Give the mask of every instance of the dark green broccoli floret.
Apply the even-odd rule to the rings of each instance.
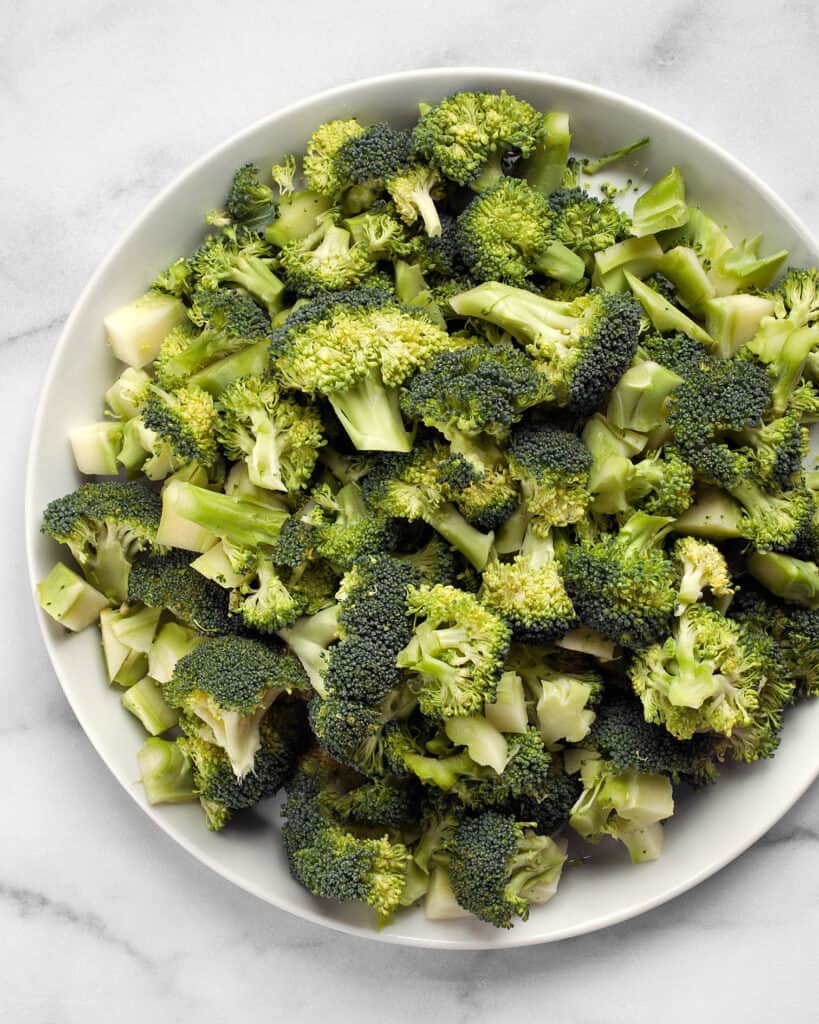
[[[674,567],[662,550],[661,543],[673,520],[638,512],[632,515],[616,534],[602,534],[595,538],[585,538],[568,549],[564,566],[564,579],[575,608],[582,622],[623,646],[640,648],[657,640],[667,630],[676,601]]]
[[[633,466],[624,482],[624,491],[627,504],[651,515],[679,517],[692,504],[694,496],[694,472],[692,466],[686,461],[669,445],[657,452],[648,453]]]
[[[528,918],[530,904],[544,902],[554,895],[566,857],[552,839],[538,834],[511,816],[490,811],[464,819],[455,831],[451,847],[449,878],[458,903],[467,910],[496,927],[511,928],[513,917]]]
[[[206,639],[199,646],[176,663],[171,680],[162,690],[168,704],[202,721],[210,730],[214,742],[225,750],[236,777],[241,779],[253,770],[255,756],[260,744],[260,724],[267,710],[278,695],[305,692],[309,689],[307,677],[295,656],[280,642],[264,642],[233,636],[219,636]]]
[[[357,448],[392,451],[410,451],[412,441],[401,420],[397,387],[441,350],[450,346],[449,336],[416,307],[401,307],[393,296],[381,289],[361,289],[322,296],[296,310],[275,334],[272,349],[276,370],[286,384],[312,395],[326,395],[345,430]]]
[[[147,387],[147,397],[140,414],[146,428],[155,432],[169,448],[176,458],[185,462],[196,461],[208,468],[214,463],[218,455],[216,432],[217,419],[212,397],[207,391],[192,385],[181,386],[170,393],[152,384]]]
[[[437,354],[427,368],[413,377],[402,393],[401,406],[406,415],[440,431],[451,441],[459,434],[475,434],[483,432],[502,438],[527,408],[536,403],[540,396],[540,380],[529,358],[510,341],[490,345],[475,344]]]
[[[283,394],[276,382],[254,375],[240,378],[228,385],[219,399],[217,431],[219,439],[230,459],[247,461],[249,479],[255,485],[273,490],[296,491],[306,484],[314,469],[319,450],[324,444],[323,427],[318,410]]]
[[[564,526],[576,522],[583,517],[591,499],[588,488],[589,474],[592,462],[591,453],[576,435],[546,424],[535,426],[525,426],[514,431],[510,440],[508,454],[511,472],[520,483],[525,503],[535,528],[543,533],[553,526]]]
[[[42,532],[54,540],[67,545],[89,582],[117,603],[126,599],[131,565],[141,552],[151,549],[155,542],[161,511],[161,500],[157,494],[137,482],[109,481],[83,484],[75,491],[49,503],[43,514]]]
[[[731,494],[740,504],[747,514],[749,525],[748,531],[756,546],[774,551],[785,552],[798,548],[806,539],[812,528],[814,511],[814,503],[807,488],[799,486],[787,491],[768,491],[752,480],[746,479],[735,482],[729,489]]]
[[[179,344],[160,352],[156,365],[164,386],[170,388],[183,383],[196,372],[223,358],[259,343],[269,341],[271,328],[269,319],[249,295],[241,290],[220,289],[196,291],[189,314],[194,322],[203,329],[194,339],[182,338]]]
[[[452,587],[438,585],[408,588],[407,612],[414,620],[414,633],[406,646],[397,656],[397,666],[413,671],[413,686],[423,713],[435,719],[474,714],[481,709],[484,701],[493,699],[509,642],[509,629],[502,620],[482,606],[474,596]]]
[[[543,790],[539,793],[524,796],[512,804],[513,812],[516,820],[533,823],[534,829],[540,835],[553,835],[565,828],[568,823],[569,813],[582,792],[582,785],[579,780],[552,765]]]
[[[326,559],[340,572],[347,571],[361,556],[390,548],[393,535],[392,524],[388,517],[366,505],[360,486],[351,481],[336,490],[329,484],[322,484],[311,492],[310,499],[301,513],[301,519],[311,527],[311,545],[318,556]]]
[[[501,281],[521,287],[535,273],[567,283],[574,283],[584,276],[584,261],[559,240],[554,232],[552,211],[545,197],[522,179],[505,178],[476,197],[458,218],[459,247],[464,263],[478,281]]]
[[[287,577],[282,575],[269,556],[261,556],[255,560],[256,564],[249,579],[230,593],[229,611],[240,617],[247,627],[261,633],[273,633],[293,622],[307,611],[307,596],[288,586]]]
[[[236,632],[240,621],[231,617],[229,611],[229,593],[217,583],[208,579],[190,566],[192,556],[189,552],[174,550],[165,555],[153,555],[143,559],[133,567],[128,580],[127,600],[132,604],[139,602],[153,608],[166,608],[177,618],[206,634]]]
[[[542,131],[542,117],[532,106],[505,92],[497,94],[461,92],[443,100],[423,113],[413,131],[412,142],[414,149],[433,163],[448,178],[461,185],[468,184],[477,191],[494,183],[502,176],[502,160],[511,149],[525,157],[532,153]]]
[[[435,275],[437,285],[439,277],[441,285],[446,285],[454,278],[460,278],[466,275],[467,269],[460,248],[460,234],[457,219],[443,212],[440,216],[441,230],[440,234],[432,237],[426,234],[418,234],[412,241],[412,257],[425,275]]]
[[[593,253],[615,244],[626,236],[630,225],[628,217],[618,209],[610,198],[597,199],[582,188],[559,188],[548,196],[548,204],[554,214],[553,231],[559,241],[588,262]]]
[[[464,563],[453,547],[437,534],[433,534],[424,546],[411,554],[401,554],[397,556],[411,565],[420,575],[420,582],[432,585],[439,584],[458,586],[464,571]]]
[[[404,779],[380,778],[361,782],[351,788],[338,789],[328,786],[321,791],[318,802],[322,813],[343,825],[377,827],[400,831],[416,820],[418,815],[418,793],[416,787]]]
[[[528,291],[495,282],[489,282],[450,299],[450,306],[461,315],[486,320],[508,331],[521,342],[551,390],[554,401],[579,413],[588,413],[600,403],[631,362],[636,349],[640,317],[639,305],[628,295],[608,293],[596,290],[567,303],[549,300]]]
[[[777,488],[788,489],[802,470],[804,461],[808,453],[809,436],[807,428],[802,425],[801,411],[790,409],[782,417],[758,427],[749,427],[735,434],[736,441],[753,452],[752,472],[755,478],[764,485],[773,485]]]
[[[696,378],[704,369],[715,366],[717,361],[705,345],[681,332],[674,332],[664,334],[658,333],[640,337],[639,353],[642,357],[657,363],[684,379]]]
[[[225,215],[211,215],[209,219],[213,222],[231,222],[244,225],[249,228],[259,228],[274,218],[275,210],[275,196],[272,188],[259,182],[259,171],[255,164],[248,163],[236,169],[225,205]]]
[[[452,501],[476,480],[477,474],[464,459],[453,459],[445,445],[427,444],[416,446],[409,455],[383,456],[362,483],[366,499],[388,515],[412,521],[422,519],[436,530],[479,570],[487,564],[494,536],[482,533],[468,522],[455,506]],[[460,480],[452,472],[459,469]]]
[[[201,719],[187,718],[182,723],[190,730],[179,742],[180,747],[190,757],[193,767],[195,787],[207,819],[208,827],[215,831],[224,827],[237,811],[255,806],[261,800],[276,794],[294,773],[299,757],[309,743],[305,702],[298,700],[279,699],[265,714],[259,726],[260,745],[254,756],[252,772],[237,779],[225,750],[202,736],[203,728]]]

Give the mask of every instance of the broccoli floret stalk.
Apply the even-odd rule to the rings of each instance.
[[[272,318],[283,308],[285,285],[271,270],[272,250],[255,232],[229,228],[218,234],[211,235],[190,260],[192,269],[198,279],[199,286],[208,290],[214,290],[222,283],[231,283],[243,288],[267,309],[268,314]]]
[[[523,285],[535,272],[565,283],[575,283],[583,277],[585,266],[582,258],[570,250],[555,234],[552,209],[542,194],[520,179],[506,178],[474,199],[458,219],[459,243],[462,258],[473,275],[480,281],[502,281],[514,285]]]
[[[652,325],[660,332],[679,331],[711,349],[715,348],[714,340],[705,329],[671,303],[667,298],[654,288],[642,281],[628,270],[624,270],[623,274],[628,287],[639,302]]]
[[[450,454],[443,445],[418,445],[410,455],[384,457],[365,479],[363,483],[366,500],[388,515],[413,521],[421,519],[429,524],[471,563],[479,571],[487,564],[492,549],[493,533],[484,533],[470,525],[451,500],[455,496],[452,479],[448,472],[451,465]],[[466,487],[475,476],[464,459],[458,467],[467,471],[459,475],[466,478],[461,483]]]
[[[234,175],[223,211],[212,210],[206,218],[207,222],[217,227],[225,227],[231,224],[239,224],[251,229],[260,229],[273,218],[276,210],[274,189],[259,181],[259,169],[252,163],[247,163],[238,168]]]
[[[144,676],[148,666],[147,659],[142,651],[137,651],[130,648],[115,635],[114,628],[128,616],[128,609],[123,605],[121,610],[110,608],[106,608],[101,611],[99,625],[107,673],[109,681],[124,687],[131,687]]]
[[[706,588],[717,598],[729,598],[735,593],[725,558],[716,546],[711,543],[691,537],[684,537],[676,541],[672,553],[680,576],[678,595],[677,615],[682,614],[687,606],[695,604],[701,600]]]
[[[525,734],[528,727],[528,716],[522,679],[514,670],[504,671],[499,680],[494,701],[485,703],[484,714],[487,720],[502,733]]]
[[[406,415],[440,431],[453,443],[460,435],[474,436],[484,432],[501,440],[527,408],[537,403],[541,396],[541,383],[532,361],[509,340],[492,345],[474,344],[438,353],[427,367],[409,381],[401,397],[401,407]],[[462,447],[468,448],[466,440]]]
[[[111,481],[83,484],[74,492],[52,501],[44,510],[42,532],[54,540],[67,545],[89,582],[114,602],[124,601],[128,591],[128,578],[132,563],[140,553],[150,549],[155,545],[162,502],[157,494],[136,482]]]
[[[636,349],[640,310],[630,297],[593,291],[571,302],[552,301],[527,291],[495,282],[489,282],[449,299],[452,308],[460,315],[488,321],[506,330],[521,341],[551,390],[557,403],[568,406],[576,412],[589,412],[602,400],[630,363]]]
[[[441,177],[436,169],[420,165],[415,165],[400,171],[386,180],[386,185],[399,215],[405,223],[412,224],[420,217],[427,235],[431,237],[439,237],[442,232],[441,222],[434,200],[443,196]]]
[[[631,459],[644,449],[647,442],[645,435],[632,431],[622,431],[615,427],[601,414],[597,413],[587,421],[581,436],[582,442],[588,450],[592,459],[587,487],[591,497],[590,505],[593,511],[602,514],[612,514],[626,510],[630,503],[628,488],[633,481],[635,469]]]
[[[169,742],[156,737],[148,737],[137,756],[141,780],[149,804],[193,802],[196,796],[191,760],[176,742]]]
[[[680,376],[657,363],[647,360],[640,360],[627,370],[610,394],[606,417],[618,429],[649,433],[664,424],[668,411],[668,397],[683,382]]]
[[[217,436],[230,459],[246,459],[250,481],[257,486],[282,491],[296,491],[305,485],[312,474],[320,447],[324,445],[323,428],[317,409],[299,403],[283,394],[275,382],[258,376],[247,376],[235,381],[222,393],[218,407]]]
[[[786,411],[794,391],[801,380],[807,360],[813,351],[819,348],[819,326],[792,329],[784,338],[778,347],[769,344],[765,338],[764,331],[760,331],[755,339],[748,344],[748,349],[768,365],[773,382],[772,391],[772,412],[780,416]]]
[[[808,430],[802,425],[802,417],[799,411],[790,408],[782,417],[758,427],[748,427],[734,435],[740,444],[754,451],[754,475],[760,482],[787,490],[802,471],[804,462],[808,454],[809,440]]]
[[[525,165],[525,177],[529,184],[545,195],[549,195],[560,187],[566,169],[571,139],[569,113],[555,111],[544,114],[541,135],[536,144],[532,154]]]
[[[153,736],[158,736],[177,724],[178,720],[178,713],[167,705],[162,694],[162,690],[155,681],[147,675],[137,683],[126,690],[122,695],[121,700],[123,707],[130,711],[141,723],[147,732]]]
[[[77,632],[96,622],[100,614],[109,604],[108,598],[59,561],[36,587],[38,602],[45,612],[70,631]]]
[[[319,216],[315,230],[303,239],[285,244],[280,254],[280,260],[289,287],[300,296],[313,296],[324,291],[337,291],[350,288],[356,285],[374,269],[374,262],[367,248],[354,242],[349,231],[335,225],[333,211]]]
[[[577,522],[585,513],[591,498],[588,487],[592,456],[588,449],[576,435],[547,425],[536,427],[523,427],[513,431],[508,450],[508,459],[511,473],[520,483],[524,501],[536,530],[544,532],[554,526],[564,526]]]
[[[397,388],[405,379],[428,362],[436,352],[451,346],[447,333],[432,323],[420,309],[400,306],[389,293],[375,289],[360,289],[320,298],[294,312],[274,336],[273,347],[277,372],[286,384],[313,395],[320,394],[326,396],[357,449],[409,451],[413,443],[401,419]]]
[[[750,523],[740,504],[717,487],[700,487],[694,503],[676,519],[673,529],[679,533],[718,541],[750,536]]]
[[[322,697],[327,697],[327,692],[324,682],[328,661],[328,648],[338,638],[339,632],[338,617],[339,605],[333,604],[311,615],[297,619],[293,624],[278,631],[278,636],[285,641],[301,663],[314,690]]]
[[[491,767],[499,776],[505,770],[509,757],[509,747],[502,733],[481,714],[461,716],[447,719],[445,725],[446,736],[454,745],[466,747],[469,756],[476,764]]]
[[[217,541],[205,552],[190,563],[191,567],[206,578],[215,582],[225,589],[234,589],[250,582],[255,568],[254,560],[248,557],[244,559],[237,565],[235,549],[221,541]]]
[[[673,814],[674,805],[670,780],[666,776],[631,770],[617,774],[608,763],[593,755],[582,762],[581,774],[584,790],[571,811],[569,821],[572,828],[588,841],[596,842],[606,834],[622,842],[626,847],[634,864],[656,859],[662,851],[663,833],[660,822]]]
[[[650,144],[650,137],[643,137],[616,150],[598,157],[583,161],[583,173],[588,176],[592,176],[611,164],[646,147]]]
[[[563,636],[577,625],[578,618],[564,585],[552,538],[548,533],[544,534],[530,525],[525,535],[520,551],[511,563],[494,562],[484,570],[481,597],[483,603],[508,623],[517,639],[535,643],[541,643]]]
[[[774,667],[771,641],[762,634],[755,633],[704,605],[688,606],[677,620],[671,637],[638,653],[631,664],[629,672],[633,687],[643,703],[646,720],[662,725],[680,739],[689,739],[698,731],[710,731],[730,736],[733,728],[750,724],[758,704],[760,690]]]
[[[673,565],[662,550],[662,542],[674,519],[635,512],[616,534],[602,534],[595,538],[585,538],[567,551],[563,569],[567,590],[581,621],[621,645],[638,649],[658,639],[666,630],[674,609],[676,596]]]
[[[254,758],[260,745],[260,723],[268,708],[280,694],[304,692],[308,689],[307,679],[297,659],[283,645],[279,647],[253,640],[236,637],[216,637],[207,639],[175,664],[172,680],[164,687],[165,698],[170,705],[200,719],[209,727],[217,744],[226,751],[237,779],[247,775],[253,768]]]
[[[783,492],[768,492],[751,479],[733,484],[729,491],[747,513],[751,538],[758,547],[779,551],[788,551],[795,547],[810,529],[813,513],[813,502],[807,489],[801,488]]]
[[[168,505],[175,514],[208,530],[218,537],[235,545],[253,548],[263,545],[274,545],[287,515],[284,510],[275,509],[251,499],[216,492],[192,484],[177,480],[168,485],[163,492],[162,499],[163,505]]]
[[[142,297],[120,308],[107,316],[104,321],[107,339],[114,356],[132,367],[142,367],[154,359],[164,338],[175,327],[187,319],[186,308],[179,298],[156,291],[149,291]]]
[[[137,415],[143,403],[145,388],[151,378],[144,370],[134,367],[126,367],[105,393],[105,402],[107,407],[113,415],[123,420],[128,420]]]
[[[161,684],[170,682],[176,662],[189,653],[202,642],[202,637],[193,630],[170,621],[160,629],[151,646],[148,656],[148,675]]]
[[[484,701],[493,699],[503,668],[503,662],[509,642],[509,630],[502,620],[482,606],[474,596],[447,585],[409,587],[406,612],[415,619],[415,629],[411,640],[397,656],[396,665],[414,672],[413,684],[422,712],[428,716],[440,718],[474,714],[482,709]]]
[[[673,166],[670,171],[636,200],[632,217],[632,233],[639,237],[655,234],[659,231],[681,227],[686,224],[689,218],[689,210],[685,201],[685,183],[679,168]]]
[[[503,91],[499,94],[460,92],[423,111],[411,137],[413,148],[441,171],[445,177],[461,185],[467,184],[476,191],[481,191],[498,181],[502,175],[502,157],[511,149],[526,157],[531,156],[541,137],[543,118],[532,106]]]
[[[771,551],[758,551],[752,553],[747,560],[748,569],[755,579],[771,592],[789,602],[811,609],[819,608],[819,569],[815,563]]]
[[[449,879],[457,901],[462,907],[488,923],[504,928],[512,927],[513,917],[528,918],[530,905],[545,902],[555,894],[566,855],[551,838],[537,834],[525,823],[517,822],[513,816],[489,811],[480,815],[464,819],[457,828],[452,840]]]
[[[327,198],[314,191],[305,189],[281,196],[278,204],[276,217],[264,230],[265,241],[282,248],[289,243],[304,239],[315,230],[321,217],[331,209],[331,203]]]

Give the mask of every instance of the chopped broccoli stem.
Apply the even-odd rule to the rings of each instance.
[[[253,548],[263,545],[274,545],[287,515],[283,510],[276,510],[251,499],[223,494],[181,481],[175,481],[163,491],[163,506],[168,505],[175,514],[196,524],[224,540],[237,545]]]
[[[149,804],[194,802],[197,798],[190,758],[181,750],[177,743],[169,742],[156,737],[149,737],[137,755],[141,781]]]
[[[101,612],[110,605],[107,598],[64,564],[58,562],[37,586],[38,601],[45,612],[62,625],[73,632],[77,632],[96,622]]]
[[[358,450],[409,452],[412,447],[412,437],[405,427],[401,416],[398,389],[386,388],[374,373],[362,378],[357,384],[347,390],[330,392],[328,398],[343,427]]]
[[[177,724],[179,716],[177,711],[169,707],[163,698],[161,689],[150,676],[146,676],[125,691],[121,698],[122,705],[138,718],[150,736],[159,736]]]

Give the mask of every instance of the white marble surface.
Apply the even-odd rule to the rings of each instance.
[[[362,943],[292,919],[230,886],[169,842],[123,793],[85,739],[63,698],[46,657],[26,593],[21,500],[25,454],[39,384],[68,311],[97,262],[155,192],[220,139],[286,102],[356,77],[418,66],[476,64],[519,66],[585,79],[653,104],[720,142],[762,176],[811,224],[819,227],[819,139],[815,131],[819,10],[809,2],[538,2],[534,0],[400,0],[341,5],[309,0],[292,5],[246,0],[240,7],[218,2],[6,1],[0,41],[0,117],[4,141],[0,251],[0,390],[10,452],[3,523],[1,622],[7,668],[2,674],[0,867],[0,1019],[11,1022],[235,1021],[245,1017],[318,1019],[484,1021],[537,1014],[559,1022],[744,1019],[814,1021],[819,917],[819,787],[814,788],[751,852],[688,895],[628,924],[566,943],[503,954],[434,954]]]

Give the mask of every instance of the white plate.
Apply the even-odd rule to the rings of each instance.
[[[40,513],[48,501],[74,488],[78,481],[66,437],[71,427],[100,418],[102,393],[119,370],[105,343],[102,322],[106,313],[142,293],[156,272],[200,242],[203,212],[221,204],[234,168],[251,159],[264,168],[288,152],[301,152],[312,130],[322,121],[355,114],[365,121],[384,119],[411,124],[419,100],[434,101],[458,89],[509,90],[540,108],[569,110],[576,149],[601,154],[647,134],[653,141],[635,164],[652,180],[677,163],[684,173],[690,197],[731,230],[736,240],[762,231],[766,252],[788,247],[793,264],[819,263],[819,246],[792,212],[750,171],[692,130],[640,104],[587,85],[533,73],[499,69],[451,68],[414,71],[360,82],[323,93],[257,123],[206,155],[160,194],[104,260],[78,300],[55,351],[41,397],[31,445],[26,498],[27,549],[32,582],[43,578],[59,551],[39,534]],[[694,886],[739,855],[776,822],[819,774],[819,700],[789,712],[783,742],[775,760],[726,773],[717,785],[683,800],[666,828],[666,850],[659,861],[633,868],[621,848],[601,846],[593,862],[565,873],[557,896],[509,932],[475,922],[429,923],[420,911],[402,913],[391,927],[377,933],[367,912],[315,899],[291,880],[276,832],[275,807],[221,835],[207,832],[198,805],[148,807],[139,783],[134,757],[143,740],[139,725],[120,706],[118,694],[107,686],[96,630],[68,637],[40,612],[42,633],[58,678],[81,725],[111,771],[147,814],[184,848],[221,875],[279,908],[323,925],[383,941],[439,948],[500,948],[552,941],[602,928],[648,910]]]

